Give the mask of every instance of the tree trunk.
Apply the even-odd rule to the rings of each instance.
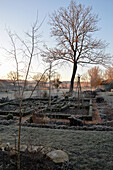
[[[74,81],[77,69],[77,62],[74,62],[73,69],[73,71],[71,79],[69,92],[72,92],[73,91]]]

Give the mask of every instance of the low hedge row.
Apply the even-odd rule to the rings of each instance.
[[[12,114],[14,116],[19,116],[19,112],[15,111],[0,111],[0,115],[5,115]],[[28,115],[32,113],[33,110],[28,110],[30,111],[22,112],[22,115],[23,117]]]

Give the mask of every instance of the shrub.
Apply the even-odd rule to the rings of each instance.
[[[29,120],[29,123],[33,123],[32,115]]]
[[[8,114],[7,116],[7,120],[13,119],[13,115],[12,114]]]
[[[48,96],[47,91],[44,91],[43,94],[43,98],[49,97]]]
[[[69,96],[67,95],[66,94],[65,99],[68,100]]]

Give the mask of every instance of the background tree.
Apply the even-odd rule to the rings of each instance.
[[[88,73],[84,73],[81,77],[81,82],[88,82],[89,81],[89,77]]]
[[[44,87],[46,87],[46,84],[48,80],[48,75],[45,73],[46,74],[38,73],[37,74],[33,76],[33,80],[37,81],[35,82],[39,81],[39,84],[37,85]]]
[[[105,72],[104,77],[104,79],[109,81],[109,82],[113,80],[113,65],[112,67],[108,67]]]
[[[92,38],[94,37],[94,33],[98,31],[97,25],[99,18],[98,20],[98,15],[96,15],[92,12],[92,8],[90,7],[85,7],[84,5],[78,4],[77,6],[76,2],[73,1],[72,0],[67,8],[61,8],[58,10],[53,12],[51,16],[50,15],[51,36],[55,37],[57,42],[57,46],[54,48],[47,48],[43,56],[46,56],[46,52],[48,54],[49,58],[52,58],[56,60],[64,60],[73,64],[73,68],[71,80],[70,85],[70,91],[73,91],[73,86],[78,64],[95,64],[100,63],[98,64],[103,64],[107,63],[108,59],[110,58],[109,54],[105,54],[105,49],[107,45],[106,43],[102,42],[102,40],[97,40],[96,38]]]
[[[60,73],[59,75],[58,73],[54,75],[53,84],[56,89],[57,89],[57,93],[58,93],[58,89],[60,85],[62,82],[60,80]]]
[[[17,72],[13,71],[11,71],[7,74],[7,78],[11,80],[14,86],[15,92],[14,96],[15,96],[16,99],[20,97],[20,85],[19,78],[23,76],[20,76],[18,70]]]
[[[102,72],[100,68],[95,66],[95,67],[92,68],[88,70],[89,77],[90,77],[91,86],[94,87],[95,87],[101,84],[103,77],[102,76]]]
[[[17,75],[17,73],[13,71],[11,71],[7,74],[7,78],[11,80],[12,80],[13,85],[15,86],[18,78]]]
[[[52,84],[52,79],[54,76],[56,72],[55,69],[56,71],[55,67],[58,66],[59,63],[57,62],[58,63],[54,63],[54,60],[51,56],[50,58],[51,53],[48,51],[44,52],[46,51],[42,51],[41,56],[43,57],[43,61],[47,63],[48,65],[48,71],[47,76],[48,74],[49,88],[49,105],[51,108],[51,98]]]
[[[89,78],[88,72],[86,73],[84,73],[81,77],[81,82],[85,82],[85,86],[89,86],[90,79]]]

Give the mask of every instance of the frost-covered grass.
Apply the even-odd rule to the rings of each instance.
[[[74,169],[96,169],[107,169],[112,170],[113,168],[113,131],[80,131],[68,130],[52,129],[36,128],[26,127],[22,127],[21,144],[40,145],[48,146],[53,147],[57,149],[61,149],[67,152],[69,155],[70,160],[74,167]],[[14,133],[18,134],[18,127],[13,125],[7,126],[0,125],[0,140],[3,142],[9,142],[14,145]]]
[[[105,101],[109,104],[113,106],[113,92],[100,92],[99,95],[103,96]]]

